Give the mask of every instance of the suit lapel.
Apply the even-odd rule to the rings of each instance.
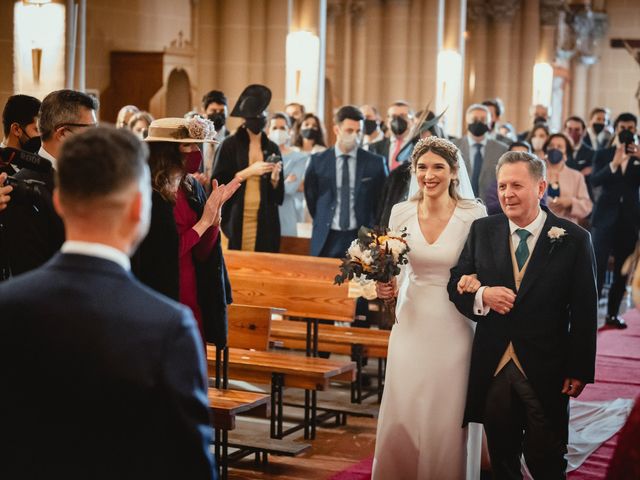
[[[337,196],[337,167],[336,169],[337,160],[334,147],[328,150],[327,166],[326,164],[328,178],[331,180],[331,190],[333,195],[334,201]]]
[[[360,188],[362,183],[361,181],[364,175],[365,164],[365,160],[359,147],[356,153],[356,168],[355,181],[354,198],[357,199]]]
[[[503,215],[503,220],[499,226],[492,233],[492,250],[494,257],[494,264],[498,273],[501,284],[515,291],[515,280],[513,274],[513,270],[509,245],[510,239],[509,225],[507,217]]]
[[[466,164],[467,172],[469,172],[469,176],[471,176],[472,168],[472,161],[469,155],[469,144],[466,135],[461,138],[460,144],[460,150],[463,158]]]
[[[551,256],[551,243],[548,234],[549,230],[557,223],[557,218],[548,209],[544,208],[547,215],[545,222],[536,243],[524,275],[521,286],[517,294],[516,303],[518,303],[526,294],[533,284],[544,270]]]

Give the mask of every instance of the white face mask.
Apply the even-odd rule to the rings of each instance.
[[[531,145],[534,150],[535,151],[539,151],[543,149],[544,144],[546,140],[540,137],[533,137],[531,140]]]
[[[269,139],[278,145],[278,146],[283,145],[287,143],[289,139],[289,133],[284,130],[276,129],[278,130],[272,130],[269,134]]]
[[[340,149],[346,152],[349,152],[358,146],[360,142],[361,138],[357,133],[342,133],[341,131],[339,140],[340,142]]]

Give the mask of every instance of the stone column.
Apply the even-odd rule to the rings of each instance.
[[[467,16],[466,7],[466,0],[446,0],[444,11],[444,33],[442,51],[450,51],[457,52],[460,56],[461,63],[459,73],[460,77],[457,85],[448,84],[445,88],[449,91],[445,94],[450,98],[450,91],[454,91],[455,104],[451,104],[449,100],[442,102],[442,95],[445,93],[442,85],[438,85],[438,89],[443,88],[443,92],[439,92],[437,98],[441,98],[439,109],[448,106],[446,126],[449,134],[459,136],[462,134],[462,130],[464,112],[463,108],[464,88],[464,74],[465,52],[464,34],[466,27],[466,20]],[[439,76],[443,72],[438,72]]]
[[[286,14],[288,4],[288,0],[268,0],[266,8],[265,27],[265,50],[263,74],[263,78],[264,84],[270,87],[272,91],[272,99],[270,107],[270,111],[275,112],[283,109],[285,104],[286,46],[286,41],[289,25],[289,20]]]
[[[366,65],[366,76],[364,102],[371,104],[377,107],[383,117],[386,113],[386,105],[381,102],[382,98],[382,81],[383,73],[386,67],[383,57],[383,38],[382,34],[384,27],[385,17],[381,0],[368,0],[366,4],[365,16],[364,20],[366,23],[366,46],[364,54]]]
[[[367,62],[366,53],[366,46],[368,37],[366,29],[365,14],[365,6],[366,2],[363,0],[353,0],[350,6],[351,10],[352,32],[352,79],[350,95],[347,100],[350,103],[358,105],[365,103],[365,91]]]
[[[264,83],[264,64],[266,52],[266,44],[267,40],[265,23],[267,2],[263,0],[250,0],[250,13],[249,11],[250,27],[249,55],[250,61],[248,67],[248,83]]]
[[[536,58],[538,54],[540,42],[540,4],[539,0],[523,0],[522,10],[523,9],[521,28],[522,35],[520,69],[521,73],[520,80],[520,92],[518,100],[518,113],[510,116],[518,132],[526,130],[529,126],[530,121],[529,116],[529,107],[531,102],[533,87],[533,68],[536,62]]]
[[[13,56],[14,52],[14,2],[0,2],[0,51],[4,52],[5,56],[5,61],[2,68],[2,74],[0,74],[0,105],[4,106],[8,98],[14,94]]]
[[[466,86],[466,100],[465,105],[480,102],[487,97],[488,70],[487,65],[488,24],[487,11],[487,5],[485,0],[469,0],[467,7],[469,25],[466,45],[469,70],[465,75],[467,79]]]
[[[419,89],[418,104],[419,108],[425,108],[429,103],[429,108],[435,112],[436,106],[437,84],[437,60],[439,51],[441,50],[444,36],[444,13],[445,7],[444,0],[423,0],[423,5],[420,24],[421,30],[419,37],[420,51],[419,61],[420,65],[419,76]]]
[[[382,58],[383,86],[381,101],[385,106],[396,100],[405,98],[407,93],[406,84],[406,75],[408,63],[407,51],[409,40],[407,26],[409,22],[409,0],[388,0],[385,6],[383,20],[383,54]]]

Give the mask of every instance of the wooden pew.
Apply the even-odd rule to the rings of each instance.
[[[310,256],[311,245],[310,238],[300,237],[296,237],[282,236],[280,243],[280,253],[285,254]]]

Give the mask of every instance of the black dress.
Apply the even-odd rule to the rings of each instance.
[[[269,173],[260,177],[260,204],[258,212],[255,251],[278,253],[280,244],[280,226],[278,208],[282,203],[284,198],[284,178],[281,174],[277,187],[273,189]],[[228,184],[238,172],[248,167],[249,155],[249,136],[244,127],[240,127],[236,133],[226,138],[219,147],[217,151],[213,169],[213,177],[221,184]],[[228,248],[234,250],[240,250],[242,245],[242,232],[245,190],[247,184],[243,183],[237,192],[223,205],[221,229],[229,241]],[[273,154],[280,156],[280,151],[277,145],[269,139],[263,131],[261,137],[261,148],[265,159]]]

